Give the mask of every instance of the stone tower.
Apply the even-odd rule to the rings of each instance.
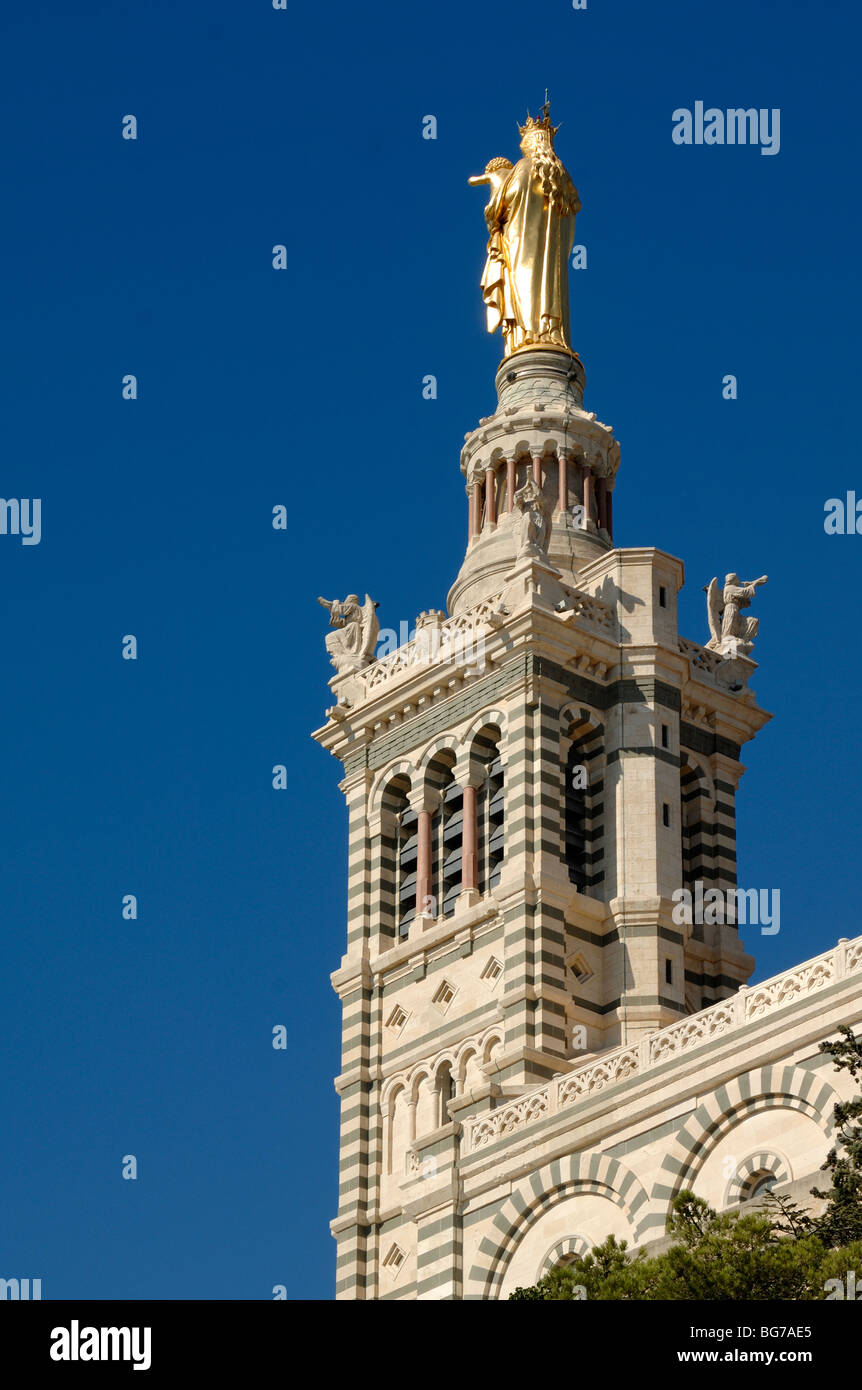
[[[341,1189],[337,1220],[339,1296],[460,1298],[459,1137],[466,1119],[492,1110],[538,1085],[732,994],[754,967],[733,926],[676,923],[673,893],[682,886],[735,886],[735,800],[742,747],[768,719],[745,686],[752,661],[722,656],[677,633],[677,597],[683,581],[682,561],[655,548],[614,546],[611,513],[620,452],[611,429],[583,408],[584,370],[578,358],[564,349],[531,347],[505,358],[496,376],[498,408],[467,436],[461,456],[469,516],[466,558],[448,596],[449,613],[423,612],[410,641],[382,659],[350,661],[331,682],[336,701],[316,739],[342,760],[349,817],[349,902],[347,951],[332,981],[343,1002]]]
[[[468,434],[460,456],[467,497],[467,548],[444,611],[423,612],[408,642],[384,656],[375,653],[376,605],[353,596],[331,607],[334,704],[315,738],[342,761],[349,817],[347,949],[332,982],[343,1003],[342,1104],[337,1293],[342,1298],[462,1298],[476,1202],[478,1127],[492,1117],[495,1140],[548,1108],[547,1089],[595,1060],[601,1086],[645,1065],[650,1036],[735,994],[754,968],[733,924],[681,923],[673,894],[697,884],[726,889],[735,886],[735,800],[742,747],[769,719],[748,690],[750,643],[713,650],[680,636],[676,618],[683,563],[654,547],[621,548],[614,543],[612,510],[621,450],[610,428],[584,409],[585,369],[565,339],[568,306],[554,321],[557,342],[528,342],[507,354],[496,374],[497,409]],[[499,206],[533,150],[552,160],[552,126],[528,122],[519,166],[497,158],[488,167]],[[502,263],[490,218],[488,282],[505,312],[510,299],[495,278]],[[578,201],[569,181],[560,222],[570,245]],[[512,318],[509,345],[530,336]],[[522,178],[518,196],[540,198]]]

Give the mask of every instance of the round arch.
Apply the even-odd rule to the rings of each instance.
[[[520,1242],[534,1223],[557,1204],[578,1194],[592,1194],[607,1198],[624,1213],[631,1231],[632,1243],[637,1243],[646,1225],[649,1207],[648,1194],[633,1172],[616,1159],[604,1154],[593,1152],[566,1156],[530,1174],[514,1186],[479,1246],[479,1254],[469,1273],[467,1284],[467,1298],[495,1300],[502,1284],[508,1264]]]
[[[675,1135],[662,1167],[662,1176],[653,1188],[652,1198],[666,1202],[668,1214],[674,1199],[682,1190],[692,1188],[712,1151],[744,1118],[770,1111],[787,1110],[800,1112],[815,1121],[828,1141],[832,1131],[832,1112],[838,1096],[830,1085],[813,1073],[791,1065],[774,1065],[736,1077],[715,1091],[687,1118],[684,1127]]]

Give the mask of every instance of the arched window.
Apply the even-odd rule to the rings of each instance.
[[[603,727],[593,723],[587,711],[581,711],[581,717],[571,728],[569,736],[571,740],[564,771],[565,781],[563,799],[563,855],[570,881],[583,893],[594,892],[604,881],[603,853],[604,781]]]
[[[411,1108],[408,1104],[408,1092],[402,1084],[389,1094],[386,1110],[385,1145],[385,1173],[391,1174],[400,1172],[403,1155],[413,1138],[410,1127]]]
[[[589,790],[586,780],[587,775],[578,743],[572,743],[566,765],[565,806],[565,858],[570,880],[581,891],[585,891],[589,881],[590,859],[589,812]]]
[[[772,1191],[777,1184],[778,1179],[774,1173],[766,1171],[762,1171],[751,1175],[740,1194],[740,1203],[764,1197],[766,1193]]]
[[[590,1243],[580,1234],[562,1238],[546,1254],[538,1270],[537,1278],[541,1279],[555,1269],[564,1269],[589,1253]]]
[[[410,809],[408,802],[409,782],[405,776],[398,776],[391,781],[383,793],[382,806],[384,817],[381,863],[381,921],[386,934],[401,939],[407,936],[416,911],[416,885],[418,842],[416,813]]]
[[[445,918],[453,914],[456,900],[462,889],[463,808],[463,793],[460,787],[452,781],[445,790],[440,815],[438,861],[440,866],[438,888],[439,915]]]
[[[416,913],[417,858],[418,854],[418,819],[416,814],[409,806],[405,806],[399,817],[398,828],[398,937],[403,938],[408,935],[410,925]]]
[[[481,755],[485,768],[485,775],[477,794],[477,822],[478,890],[483,895],[496,886],[500,879],[504,854],[504,773],[497,740],[485,745]]]
[[[436,1079],[439,1110],[439,1125],[442,1126],[450,1122],[448,1107],[449,1101],[455,1098],[456,1092],[456,1082],[451,1069],[451,1064],[446,1062],[438,1070]]]
[[[456,900],[462,887],[463,809],[463,792],[454,780],[453,771],[455,759],[453,753],[445,751],[436,756],[429,765],[427,777],[429,783],[440,795],[439,805],[432,818],[431,833],[431,916],[448,917],[454,913]],[[424,904],[418,906],[423,911]]]
[[[723,1204],[726,1209],[736,1203],[759,1202],[774,1188],[792,1180],[792,1173],[787,1159],[774,1150],[761,1150],[740,1161],[734,1158],[735,1170],[726,1189]]]
[[[680,767],[681,841],[682,887],[693,893],[695,882],[701,881],[705,888],[710,886],[714,877],[712,846],[712,826],[708,823],[709,813],[709,799],[706,781],[701,769],[690,759],[684,755]],[[695,928],[694,937],[702,937],[702,929],[698,932]]]

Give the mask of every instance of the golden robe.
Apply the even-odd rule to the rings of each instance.
[[[576,197],[573,213],[563,216],[551,208],[534,175],[530,157],[523,157],[493,191],[485,213],[491,234],[481,283],[489,333],[502,324],[507,354],[531,343],[549,343],[571,348],[568,293],[568,264],[574,240],[575,216],[581,205]]]

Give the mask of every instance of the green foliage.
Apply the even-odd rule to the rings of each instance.
[[[566,1268],[554,1270],[531,1289],[518,1289],[511,1297],[518,1300],[572,1300],[585,1297],[589,1300],[746,1301],[823,1299],[824,1291],[823,1263],[829,1252],[816,1235],[799,1233],[792,1237],[778,1235],[772,1218],[762,1211],[744,1215],[737,1212],[718,1214],[692,1193],[684,1190],[675,1200],[669,1226],[675,1242],[665,1253],[652,1257],[628,1255],[624,1242],[617,1243],[614,1236]],[[854,1266],[842,1264],[843,1271]]]
[[[764,1194],[764,1204],[766,1212],[771,1216],[773,1230],[777,1236],[789,1236],[796,1239],[806,1235],[817,1233],[817,1223],[806,1210],[800,1207],[786,1195],[780,1195],[770,1190]]]
[[[831,1175],[831,1188],[825,1191],[812,1188],[812,1195],[826,1199],[826,1209],[816,1225],[825,1244],[834,1246],[862,1239],[862,1107],[862,1094],[857,1094],[851,1101],[836,1103],[833,1114],[837,1137],[835,1146],[831,1149],[823,1166]],[[857,1038],[849,1025],[838,1028],[842,1038],[834,1042],[820,1044],[820,1051],[830,1056],[838,1070],[847,1070],[855,1081],[862,1082],[862,1039]]]
[[[787,1197],[768,1194],[763,1209],[747,1214],[739,1210],[718,1214],[690,1191],[682,1191],[674,1201],[668,1227],[673,1244],[661,1254],[649,1258],[642,1252],[633,1257],[613,1236],[565,1268],[555,1269],[533,1287],[517,1289],[510,1297],[519,1301],[629,1300],[700,1301],[825,1300],[827,1279],[845,1281],[849,1271],[856,1271],[862,1290],[862,1094],[835,1106],[836,1143],[822,1168],[831,1173],[831,1189],[812,1192],[827,1202],[823,1214],[816,1219]],[[837,1069],[847,1070],[854,1079],[862,1082],[862,1043],[848,1026],[841,1026],[839,1041],[821,1044],[821,1052],[831,1056]]]

